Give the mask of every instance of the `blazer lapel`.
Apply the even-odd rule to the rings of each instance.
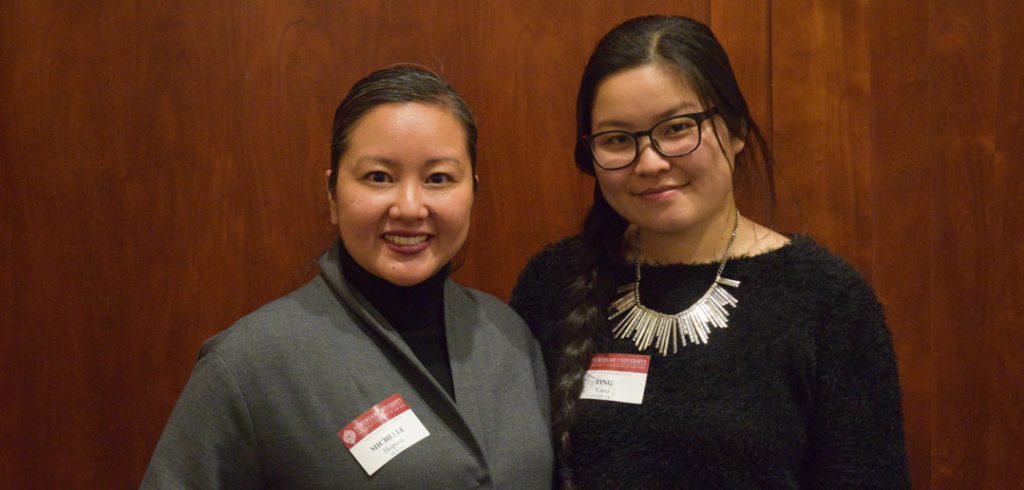
[[[479,441],[485,441],[490,434],[491,428],[486,416],[494,409],[495,400],[490,396],[494,389],[493,385],[500,377],[492,375],[486,353],[479,351],[480,347],[487,343],[487,339],[479,338],[483,332],[479,306],[463,288],[449,280],[445,286],[445,320],[448,350],[457,405],[464,408],[460,413]]]
[[[394,359],[399,370],[445,423],[472,449],[485,468],[486,464],[481,447],[469,425],[459,410],[455,402],[422,364],[390,323],[356,290],[345,281],[341,272],[338,248],[341,242],[337,242],[319,260],[322,276],[341,303],[380,349]],[[473,333],[464,328],[458,328],[456,333],[452,327],[453,321],[465,323],[465,305],[454,307],[451,300],[467,302],[461,295],[452,290],[459,287],[449,280],[445,285],[444,300],[446,335],[449,348],[449,361],[452,371],[454,389],[457,398],[465,394],[465,387],[460,386],[457,366],[461,366],[452,350],[453,346],[463,348],[472,341],[457,339],[453,345],[453,338]]]

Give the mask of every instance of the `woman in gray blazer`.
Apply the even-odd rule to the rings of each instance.
[[[450,261],[466,240],[476,188],[475,158],[476,125],[466,103],[441,77],[419,66],[398,66],[377,71],[356,83],[335,113],[331,167],[325,174],[332,218],[340,238],[319,260],[321,273],[304,287],[253,312],[204,344],[193,372],[160,439],[142,483],[142,488],[550,488],[552,471],[546,376],[537,344],[520,318],[496,298],[449,281]]]

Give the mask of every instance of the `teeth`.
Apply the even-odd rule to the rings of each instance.
[[[428,235],[408,236],[385,235],[384,238],[388,242],[399,245],[413,245],[424,242],[428,239]]]

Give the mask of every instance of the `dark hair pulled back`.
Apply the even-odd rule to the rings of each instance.
[[[340,159],[348,148],[350,134],[365,115],[377,107],[386,104],[415,102],[435,105],[445,108],[459,121],[465,132],[467,149],[474,175],[476,170],[477,125],[467,103],[440,75],[422,66],[409,64],[400,64],[375,71],[355,83],[335,112],[331,148],[331,173],[328,184],[330,193],[334,191]]]
[[[579,89],[576,108],[577,132],[575,163],[580,170],[593,176],[595,172],[591,151],[585,137],[591,132],[593,102],[600,84],[609,77],[626,70],[650,64],[656,64],[674,71],[697,95],[705,108],[717,107],[728,131],[745,141],[745,149],[737,155],[733,170],[734,182],[738,187],[751,186],[762,180],[766,185],[770,209],[774,207],[774,186],[772,180],[772,159],[763,134],[751,117],[747,104],[740,91],[725,51],[707,26],[692,19],[666,16],[648,16],[633,19],[620,24],[603,37],[588,60]],[[606,310],[616,287],[604,269],[622,255],[623,237],[629,224],[608,204],[595,181],[594,202],[585,220],[581,234],[582,244],[575,261],[575,278],[568,291],[569,304],[577,305],[562,321],[562,352],[552,391],[552,423],[563,488],[574,488],[571,466],[571,431],[585,372],[602,336],[611,332]]]

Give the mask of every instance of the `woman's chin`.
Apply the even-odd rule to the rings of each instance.
[[[431,260],[429,264],[425,263],[411,263],[407,262],[396,264],[392,264],[388,267],[383,268],[377,275],[383,279],[397,286],[408,287],[417,285],[429,279],[443,267],[445,263],[433,263],[437,261]]]

